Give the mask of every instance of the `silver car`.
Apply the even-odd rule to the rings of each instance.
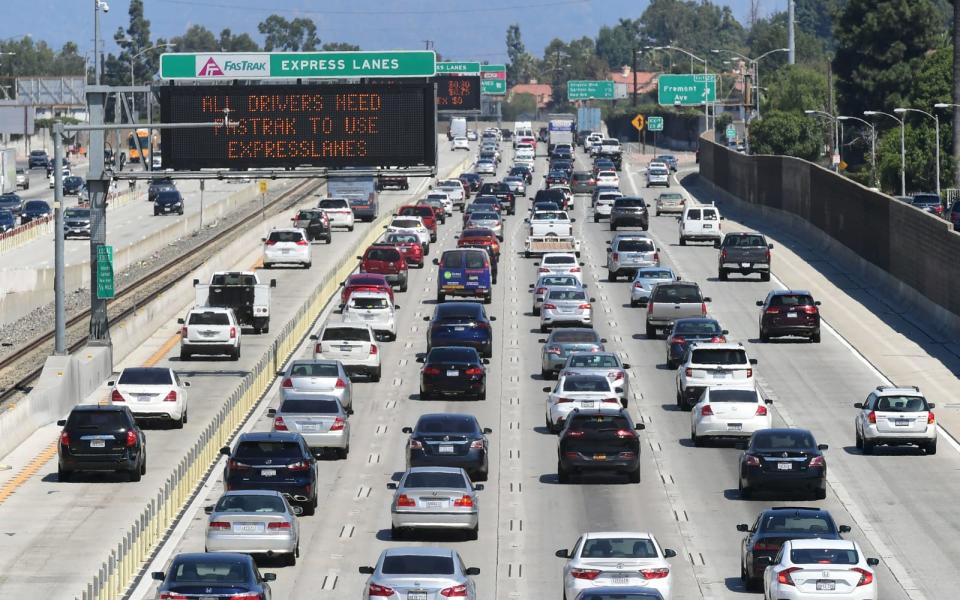
[[[503,241],[503,227],[501,217],[497,213],[491,212],[486,212],[476,211],[469,214],[469,217],[464,225],[464,229],[476,228],[489,229],[495,234],[498,240]]]
[[[540,331],[546,333],[557,324],[576,325],[587,327],[592,327],[592,303],[596,298],[588,298],[585,291],[580,287],[559,287],[548,290],[541,308],[540,319]]]
[[[667,267],[652,266],[638,269],[631,285],[630,300],[631,307],[645,306],[648,302],[652,289],[659,283],[669,283],[680,279],[671,268]]]
[[[350,441],[350,426],[348,415],[336,397],[299,392],[289,392],[277,409],[268,409],[267,416],[273,419],[272,431],[300,433],[312,451],[319,454],[328,448],[332,449],[338,458],[346,459],[349,453]]]
[[[526,185],[523,177],[515,176],[508,176],[503,179],[503,183],[507,185],[512,193],[519,196],[526,196]]]
[[[273,490],[237,490],[225,492],[214,505],[205,507],[208,518],[205,541],[205,552],[233,552],[269,556],[283,555],[288,565],[294,565],[299,554],[299,526],[297,516],[301,511],[300,507],[292,507],[280,492]]]
[[[655,215],[659,216],[664,213],[682,213],[685,206],[685,201],[684,197],[681,193],[671,192],[663,192],[656,198],[655,207]]]
[[[569,355],[560,376],[573,375],[598,375],[605,376],[619,395],[624,408],[628,407],[629,391],[629,371],[630,365],[622,362],[618,354],[611,352],[578,352]]]
[[[479,568],[466,568],[458,552],[438,547],[394,547],[383,551],[375,566],[360,566],[359,573],[370,575],[363,590],[363,600],[386,598],[397,600],[441,600],[450,596],[466,600],[478,600],[476,585],[471,577],[481,574]]]
[[[628,236],[614,238],[607,249],[607,259],[608,281],[616,281],[623,274],[631,278],[640,267],[659,266],[660,260],[658,249],[654,241],[646,236]]]
[[[575,352],[601,352],[605,350],[604,345],[608,341],[601,337],[595,330],[587,328],[564,328],[554,330],[548,338],[539,340],[543,345],[541,359],[541,378],[546,379],[556,376],[563,367],[569,355]]]
[[[485,175],[494,175],[496,172],[496,167],[495,163],[491,160],[484,160],[486,159],[477,161],[473,171],[478,174]]]
[[[398,484],[390,483],[387,487],[396,490],[391,505],[391,538],[398,541],[405,532],[414,529],[452,529],[465,531],[470,539],[474,540],[478,538],[479,500],[476,492],[484,489],[482,484],[474,485],[463,468],[443,467],[413,467],[404,474]]]
[[[586,290],[587,285],[581,283],[579,279],[572,275],[563,275],[547,274],[539,276],[536,283],[530,285],[533,295],[532,311],[534,316],[539,316],[543,301],[549,289],[557,287],[579,287]]]
[[[343,366],[339,360],[322,359],[294,359],[288,364],[286,369],[277,373],[281,380],[281,398],[285,398],[291,393],[304,393],[319,394],[336,397],[348,413],[353,414],[352,393],[352,383]]]

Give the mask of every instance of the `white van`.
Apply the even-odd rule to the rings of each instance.
[[[679,225],[679,242],[681,246],[685,246],[687,241],[712,241],[717,248],[722,240],[721,222],[723,218],[716,207],[712,205],[698,205],[686,207],[678,219]]]

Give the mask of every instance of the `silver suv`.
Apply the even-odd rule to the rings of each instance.
[[[876,445],[900,445],[915,444],[929,455],[935,454],[937,445],[937,431],[933,403],[929,403],[916,386],[906,387],[879,386],[870,393],[865,401],[854,405],[859,411],[855,419],[856,446],[865,454],[871,454]]]
[[[633,277],[640,268],[644,267],[659,266],[660,262],[658,249],[654,241],[646,235],[633,235],[629,236],[618,236],[613,239],[607,249],[607,259],[608,281],[616,281],[621,276]]]
[[[646,323],[646,336],[651,339],[656,336],[658,329],[671,327],[677,319],[688,317],[704,317],[708,314],[706,304],[710,302],[711,298],[703,296],[698,285],[693,282],[671,282],[658,284],[652,290],[647,304]]]

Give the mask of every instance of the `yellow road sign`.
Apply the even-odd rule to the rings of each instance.
[[[630,122],[638,131],[642,131],[644,127],[645,123],[644,116],[639,114]]]
[[[259,189],[259,193],[262,194],[266,194],[268,189],[268,182],[265,180],[260,180],[258,183]]]

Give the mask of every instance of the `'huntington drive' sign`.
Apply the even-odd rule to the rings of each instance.
[[[221,80],[244,79],[317,79],[321,78],[338,79],[369,77],[433,77],[436,73],[436,53],[432,51],[315,52],[237,53],[165,53],[160,56],[160,78],[167,80]]]

